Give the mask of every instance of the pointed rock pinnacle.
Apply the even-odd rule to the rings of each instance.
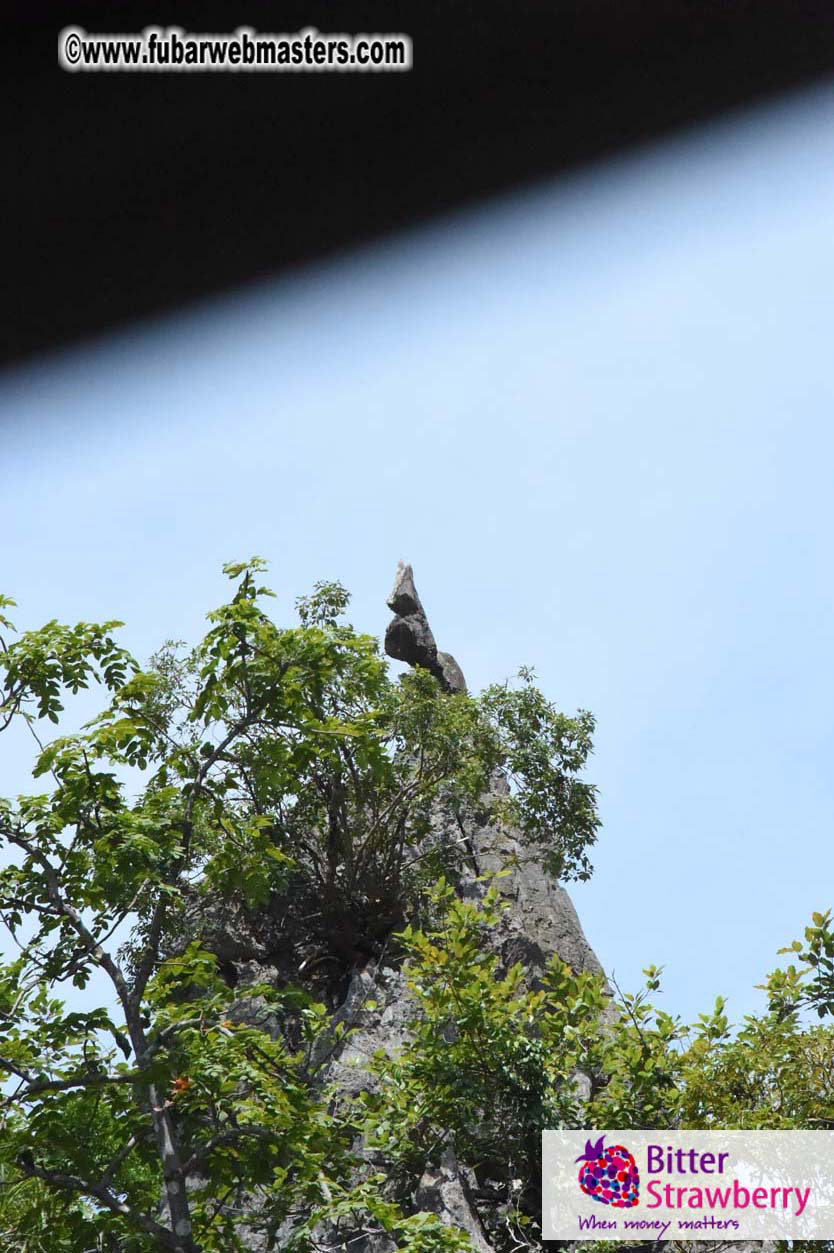
[[[465,691],[465,679],[454,657],[438,650],[424,610],[415,586],[411,565],[400,562],[397,568],[394,587],[386,602],[395,616],[389,624],[385,636],[385,650],[388,655],[411,665],[424,667],[437,678],[447,692]]]

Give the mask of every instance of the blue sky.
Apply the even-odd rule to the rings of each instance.
[[[126,620],[125,642],[144,658],[166,637],[198,638],[205,612],[224,597],[221,562],[258,552],[269,559],[278,615],[318,578],[340,578],[353,592],[352,621],[379,634],[389,618],[384,603],[398,558],[410,560],[440,646],[456,654],[473,688],[534,664],[542,687],[566,709],[591,708],[599,722],[591,776],[599,785],[603,824],[592,882],[572,891],[585,928],[604,964],[628,988],[648,962],[666,964],[665,1008],[691,1016],[725,992],[736,1016],[760,1003],[752,988],[813,911],[833,903],[832,466],[834,447],[831,303],[834,280],[834,90],[826,88],[573,178],[518,195],[320,267],[21,370],[0,380],[3,563],[0,588],[19,600],[19,623],[113,616]],[[25,791],[29,748],[19,737],[1,745],[0,792]]]

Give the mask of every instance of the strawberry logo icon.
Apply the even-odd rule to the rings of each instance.
[[[637,1205],[639,1196],[639,1172],[633,1155],[622,1145],[604,1146],[604,1135],[593,1145],[590,1139],[586,1141],[585,1152],[575,1160],[582,1163],[578,1178],[581,1190],[593,1200],[617,1208],[628,1208]]]

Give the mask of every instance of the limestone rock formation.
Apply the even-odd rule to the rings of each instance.
[[[542,974],[549,959],[556,953],[576,971],[601,969],[585,937],[567,892],[526,853],[516,833],[506,827],[485,825],[466,831],[472,864],[463,874],[463,892],[476,898],[483,895],[481,876],[510,867],[510,876],[500,881],[503,894],[510,905],[498,929],[502,958],[508,966],[519,960],[534,978]],[[453,656],[438,651],[430,625],[416,589],[411,564],[398,563],[393,589],[386,602],[395,616],[386,630],[385,649],[389,656],[430,670],[449,691],[465,690],[464,676]],[[494,790],[506,792],[507,784],[499,772],[491,782]]]
[[[437,1214],[446,1225],[459,1228],[468,1234],[474,1253],[492,1253],[492,1247],[487,1240],[475,1206],[466,1170],[459,1165],[453,1149],[449,1147],[443,1153],[438,1167],[428,1167],[421,1179],[415,1194],[415,1201],[420,1210]]]
[[[426,615],[416,590],[411,565],[400,562],[397,568],[394,586],[387,603],[395,616],[388,626],[385,637],[385,652],[393,658],[426,669],[435,676],[446,690],[451,692],[465,690],[465,678],[454,657],[438,649]]]
[[[600,971],[599,963],[586,938],[567,892],[532,859],[517,832],[503,824],[472,821],[464,832],[467,854],[458,878],[458,889],[466,900],[483,899],[491,871],[508,871],[497,883],[507,905],[489,941],[505,968],[521,962],[532,985],[543,975],[549,959],[557,954],[576,971]],[[378,1050],[394,1055],[404,1046],[414,1010],[400,963],[384,946],[382,952],[351,968],[340,989],[331,1022],[349,1028],[337,1044],[323,1043],[321,1055],[311,1059],[322,1083],[348,1098],[375,1085],[368,1063]],[[216,902],[195,922],[206,944],[221,956],[224,974],[244,987],[254,982],[293,983],[305,968],[288,935],[285,907],[264,910],[259,917]],[[453,657],[438,650],[409,565],[400,563],[388,605],[395,615],[385,634],[385,650],[390,656],[431,671],[450,693],[465,690],[464,676]],[[436,1213],[446,1225],[466,1231],[475,1253],[493,1253],[473,1192],[474,1174],[447,1144],[438,1165],[428,1163],[411,1200],[415,1210]],[[394,1245],[387,1237],[359,1232],[350,1239],[351,1253],[393,1253]],[[266,1022],[267,1010],[254,1000],[244,1008],[249,1021],[259,1021],[269,1029],[281,1030],[281,1024]],[[433,832],[435,838],[460,844],[461,830]],[[245,1235],[250,1253],[262,1253],[265,1247],[258,1235]],[[490,786],[500,793],[508,787],[499,771]],[[692,1245],[693,1253],[712,1253],[719,1245]],[[322,1232],[323,1244],[334,1249],[346,1246],[330,1242],[335,1233]],[[741,1253],[765,1246],[737,1245]],[[293,1232],[288,1228],[278,1236],[289,1238]]]

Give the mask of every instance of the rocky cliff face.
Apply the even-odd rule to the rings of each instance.
[[[474,901],[483,897],[487,886],[480,877],[509,866],[510,873],[498,882],[506,907],[491,939],[507,968],[520,961],[533,982],[544,973],[548,960],[556,953],[575,970],[600,970],[600,965],[584,934],[568,894],[525,855],[518,837],[506,827],[482,826],[467,832],[470,857],[461,879],[461,894]],[[348,1094],[370,1086],[367,1063],[377,1050],[395,1052],[404,1042],[408,1020],[413,1014],[401,969],[380,959],[353,973],[346,996],[335,1017],[352,1028],[343,1049],[327,1064],[326,1078]],[[464,1163],[458,1163],[452,1148],[447,1148],[438,1167],[428,1167],[415,1194],[415,1207],[440,1215],[444,1222],[468,1232],[477,1253],[492,1253],[481,1223],[472,1188],[475,1179]],[[383,1253],[383,1246],[362,1241],[353,1247],[361,1253]],[[376,1007],[368,1011],[364,1006],[369,1002]]]
[[[470,826],[465,832],[446,833],[449,840],[463,841],[466,851],[458,886],[465,899],[480,900],[487,890],[483,878],[504,869],[510,872],[497,883],[507,906],[492,939],[506,968],[520,961],[533,981],[543,974],[549,960],[555,953],[577,971],[602,969],[587,941],[567,892],[540,869],[511,828],[487,824]],[[409,1013],[400,970],[382,961],[371,961],[354,975],[343,1006],[336,1012],[357,1028],[331,1070],[342,1086],[353,1089],[367,1083],[361,1060],[378,1049],[396,1049]],[[438,651],[422,605],[416,591],[411,566],[400,564],[388,605],[395,615],[386,632],[385,647],[389,655],[429,669],[450,692],[465,688],[463,673],[452,655]],[[362,1010],[363,1000],[374,999],[379,1007],[371,1013]],[[506,792],[506,784],[498,774],[491,785]]]
[[[347,1096],[373,1086],[367,1062],[379,1050],[394,1054],[403,1044],[413,1009],[398,960],[383,953],[353,960],[340,984],[332,979],[332,968],[315,971],[305,963],[284,910],[245,913],[238,905],[213,903],[192,920],[204,943],[219,956],[223,973],[243,991],[248,983],[264,982],[279,986],[303,982],[332,1004],[334,1024],[343,1021],[350,1030],[340,1048],[319,1060],[321,1079]],[[506,906],[490,941],[505,968],[521,962],[534,983],[555,953],[577,971],[600,969],[566,891],[533,860],[512,828],[486,823],[432,834],[464,849],[457,887],[463,897],[477,902],[488,890],[483,878],[503,869],[510,871],[497,882]],[[453,656],[438,649],[409,566],[400,564],[388,605],[394,615],[385,634],[385,649],[390,656],[431,671],[447,691],[465,690],[464,674]],[[445,1224],[467,1231],[477,1253],[492,1253],[473,1196],[474,1175],[449,1146],[437,1166],[428,1165],[412,1197],[415,1209],[437,1213]],[[243,996],[240,1014],[276,1032],[287,1026],[270,1019],[266,1006]],[[386,1253],[395,1246],[384,1240],[359,1237],[351,1242],[352,1253]],[[260,1237],[248,1237],[250,1253],[260,1253]],[[491,788],[506,792],[506,781],[497,773]]]
[[[599,971],[601,967],[586,938],[567,892],[529,856],[517,834],[507,826],[475,823],[463,832],[434,833],[466,848],[457,888],[465,899],[481,900],[487,889],[484,877],[500,870],[509,871],[497,882],[506,907],[490,941],[505,968],[521,962],[532,984],[543,974],[549,959],[556,954],[576,971]],[[355,961],[340,985],[325,984],[333,1009],[333,1020],[351,1028],[339,1048],[319,1058],[321,1078],[346,1096],[374,1086],[367,1064],[378,1050],[394,1054],[403,1046],[413,1010],[400,962],[383,954]],[[315,987],[315,979],[289,941],[287,927],[267,911],[249,916],[232,906],[217,907],[195,920],[206,944],[220,957],[223,970],[234,983],[270,982],[280,987],[300,981]],[[449,692],[466,688],[463,673],[452,655],[439,651],[415,587],[411,566],[400,565],[388,605],[394,615],[384,638],[389,656],[429,669]],[[447,1146],[438,1165],[428,1165],[413,1195],[414,1209],[436,1213],[446,1225],[467,1231],[476,1253],[494,1253],[479,1216],[473,1172]],[[350,1241],[351,1253],[388,1253],[396,1247],[386,1238],[359,1235]],[[242,1000],[242,1014],[277,1032],[287,1025],[264,1020],[264,1006]],[[246,1246],[254,1253],[262,1253],[260,1237],[253,1235]],[[725,1246],[690,1244],[693,1253]],[[491,787],[506,791],[506,782],[496,774]],[[760,1246],[735,1244],[738,1253]]]

